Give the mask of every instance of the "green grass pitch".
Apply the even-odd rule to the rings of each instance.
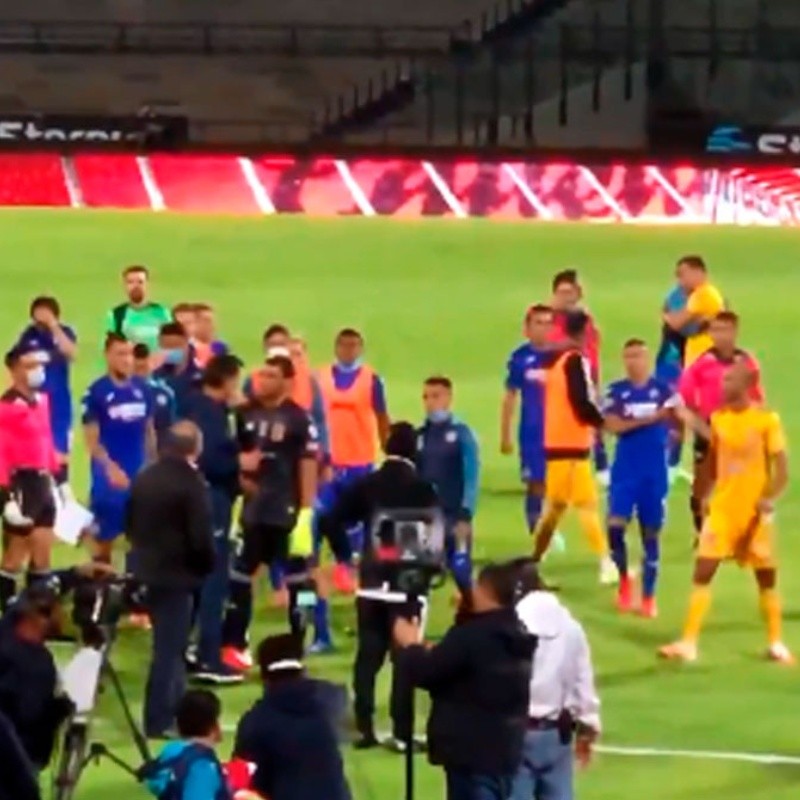
[[[73,380],[76,397],[99,369],[102,312],[119,299],[119,268],[130,263],[148,263],[154,274],[153,297],[166,301],[209,300],[218,308],[221,332],[247,360],[258,358],[260,333],[270,321],[284,321],[308,337],[316,363],[329,357],[333,333],[342,325],[354,325],[365,332],[370,362],[385,376],[392,417],[419,419],[421,380],[430,372],[446,372],[456,381],[458,412],[477,429],[482,443],[483,473],[476,546],[480,557],[513,555],[527,550],[515,458],[505,459],[498,452],[499,403],[504,359],[518,340],[525,304],[547,297],[550,274],[567,265],[578,265],[586,283],[588,302],[602,329],[604,376],[618,374],[620,344],[635,334],[656,342],[659,303],[671,284],[672,263],[685,251],[705,254],[716,280],[743,319],[742,341],[761,358],[770,401],[782,414],[791,443],[800,438],[800,415],[796,403],[800,351],[795,344],[800,243],[794,230],[501,224],[485,222],[205,218],[92,212],[2,212],[0,232],[4,252],[0,332],[7,343],[24,323],[28,302],[36,293],[53,293],[61,299],[65,319],[76,326],[83,347]],[[611,592],[597,587],[595,566],[573,524],[567,523],[568,552],[549,561],[546,572],[562,581],[566,601],[588,628],[603,702],[604,741],[614,745],[788,754],[797,753],[798,673],[759,660],[764,638],[751,577],[727,567],[718,581],[698,665],[680,668],[656,662],[655,648],[678,633],[687,597],[691,558],[686,489],[679,486],[671,499],[660,593],[661,618],[650,622],[615,615]],[[579,780],[579,796],[587,800],[723,800],[752,797],[786,800],[797,796],[798,768],[717,760],[603,756]],[[794,481],[779,513],[787,644],[800,650],[799,500]],[[388,800],[401,797],[402,762],[387,753],[347,755],[351,778],[357,800]],[[125,631],[114,655],[129,694],[139,711],[148,646],[147,634]],[[77,800],[145,797],[123,774],[106,765],[87,769]],[[353,617],[349,602],[340,598],[334,610],[339,653],[310,662],[313,673],[348,682],[353,643],[342,631]],[[94,733],[125,756],[134,757],[116,705],[105,695]],[[224,693],[225,721],[231,725],[260,692],[256,682]],[[440,774],[421,765],[417,795],[425,800],[442,796]],[[448,626],[450,590],[435,599],[431,633],[439,634]],[[79,446],[72,479],[80,495],[86,488],[86,462]],[[262,603],[257,631],[276,630],[283,620]],[[63,561],[77,556],[61,551]]]

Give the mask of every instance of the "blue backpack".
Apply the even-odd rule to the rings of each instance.
[[[232,796],[228,788],[226,778],[221,766],[213,751],[201,745],[190,744],[174,756],[165,758],[161,757],[144,766],[139,773],[140,780],[158,800],[185,800],[184,795],[185,783],[191,769],[196,763],[205,761],[214,765],[219,776],[219,786],[212,800],[231,800]]]

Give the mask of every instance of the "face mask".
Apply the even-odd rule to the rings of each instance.
[[[33,389],[41,388],[45,381],[45,370],[43,366],[38,366],[27,371],[27,382],[29,387]]]
[[[447,410],[439,410],[437,411],[432,411],[428,413],[428,420],[435,423],[444,422],[450,418],[450,412]]]
[[[184,355],[183,349],[178,348],[174,349],[163,350],[165,364],[174,365],[178,365],[183,361]]]
[[[354,361],[348,364],[338,362],[337,366],[341,369],[345,371],[354,371],[362,366],[362,360],[363,359],[359,358]]]

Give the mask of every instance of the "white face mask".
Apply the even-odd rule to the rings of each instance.
[[[37,366],[27,371],[27,378],[28,386],[33,389],[39,389],[44,383],[46,378],[45,374],[45,370],[43,366]]]

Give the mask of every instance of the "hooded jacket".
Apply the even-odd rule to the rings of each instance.
[[[432,704],[428,725],[428,745],[430,762],[448,769],[464,769],[474,773],[503,775],[515,772],[519,765],[527,723],[530,679],[535,640],[521,625],[513,609],[499,609],[472,616],[449,630],[441,642],[429,649],[416,645],[401,651],[399,668],[407,669],[414,684],[430,692]]]
[[[256,765],[252,789],[273,800],[351,800],[337,739],[337,717],[343,713],[346,706],[346,694],[333,684],[298,677],[269,687],[262,698],[242,717],[237,731],[234,756]]]
[[[517,613],[524,627],[538,639],[530,685],[530,717],[536,719],[556,719],[562,710],[568,709],[575,720],[598,733],[600,732],[600,703],[595,686],[589,645],[582,627],[555,595],[545,591],[533,591],[522,598],[517,606]]]

